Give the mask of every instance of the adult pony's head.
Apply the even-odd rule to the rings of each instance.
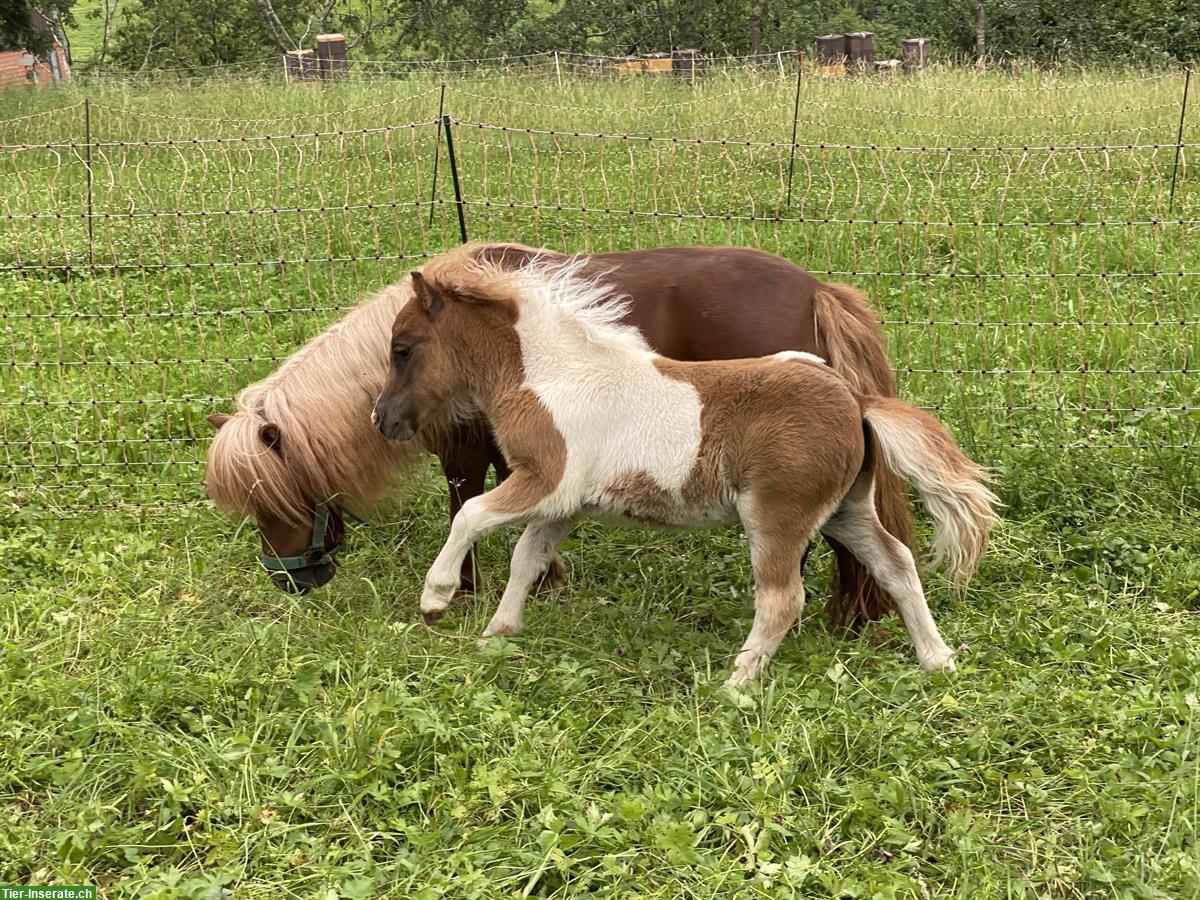
[[[240,392],[235,413],[208,416],[218,432],[207,453],[205,477],[209,496],[218,508],[232,515],[253,517],[260,531],[262,560],[277,587],[300,594],[330,581],[345,531],[343,512],[361,513],[383,494],[401,464],[420,448],[383,440],[370,426],[371,401],[383,383],[388,363],[388,326],[410,295],[407,280],[384,290],[292,355],[272,375]]]

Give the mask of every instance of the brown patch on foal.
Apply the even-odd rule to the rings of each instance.
[[[601,495],[601,504],[605,511],[638,522],[649,524],[691,524],[695,518],[687,514],[696,499],[685,494],[682,498],[665,489],[647,472],[639,470],[625,474],[611,482],[605,487]]]
[[[825,367],[803,361],[757,359],[691,364],[660,358],[654,364],[664,375],[694,385],[702,400],[700,454],[682,494],[688,505],[704,506],[732,490],[741,495],[753,488],[743,507],[751,540],[763,544],[755,557],[755,578],[767,588],[783,588],[798,584],[799,562],[815,529],[833,510],[828,508],[829,497],[842,498],[863,466],[864,456],[861,403],[840,377]]]

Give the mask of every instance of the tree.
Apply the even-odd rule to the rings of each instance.
[[[760,53],[762,42],[762,27],[764,15],[766,10],[767,0],[751,0],[749,30],[750,54],[755,55]]]
[[[966,0],[974,15],[975,51],[977,59],[977,65],[982,69],[985,65],[986,44],[985,39],[985,11],[980,0]]]
[[[270,31],[259,7],[251,0],[197,0],[181,3],[176,0],[125,0],[122,17],[114,33],[110,50],[111,60],[117,67],[135,70],[154,67],[191,69],[222,65],[263,58],[277,51],[275,37]],[[303,12],[304,0],[287,0],[275,4],[280,16],[293,31],[300,33],[305,17]]]
[[[92,0],[93,14],[107,22],[101,62],[135,70],[144,67],[201,67],[269,57],[286,50],[312,46],[315,33],[337,31],[346,35],[349,46],[360,48],[354,57],[478,58],[559,50],[598,55],[619,55],[695,47],[711,55],[757,53],[811,46],[816,34],[873,31],[878,52],[893,55],[904,37],[929,37],[940,55],[972,54],[979,61],[1002,54],[1048,62],[1163,63],[1200,57],[1200,18],[1194,14],[1195,0],[971,0],[937,3],[926,0],[807,0],[789,3],[761,0],[340,0]],[[68,9],[74,0],[0,0],[0,35],[28,35],[29,3],[38,3],[41,10]],[[44,46],[45,35],[32,35],[30,48]]]
[[[65,45],[65,26],[73,25],[72,8],[75,0],[49,0],[33,4],[26,0],[0,0],[0,50],[14,50],[23,49],[35,54],[42,54],[51,47],[56,37]]]

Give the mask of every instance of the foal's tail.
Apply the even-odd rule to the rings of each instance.
[[[990,478],[987,472],[964,454],[943,424],[933,416],[909,404],[894,398],[864,397],[864,416],[885,463],[914,486],[935,522],[933,553],[935,564],[943,564],[953,581],[961,585],[969,580],[986,548],[990,529],[999,520],[995,510],[1000,501],[986,485]]]

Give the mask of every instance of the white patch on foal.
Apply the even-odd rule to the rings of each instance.
[[[787,350],[772,354],[774,358],[782,360],[788,360],[803,361],[823,365],[827,364],[825,359],[814,354],[804,351]]]
[[[526,387],[535,393],[549,412],[567,447],[564,473],[554,492],[538,504],[538,512],[571,514],[600,500],[599,492],[622,476],[637,472],[650,476],[658,486],[678,497],[693,470],[701,445],[701,401],[695,386],[666,376],[653,364],[656,356],[635,328],[613,328],[626,307],[612,300],[611,288],[595,280],[582,292],[576,265],[559,266],[548,279],[544,271],[529,275],[523,286],[523,299],[516,328],[521,344]]]

